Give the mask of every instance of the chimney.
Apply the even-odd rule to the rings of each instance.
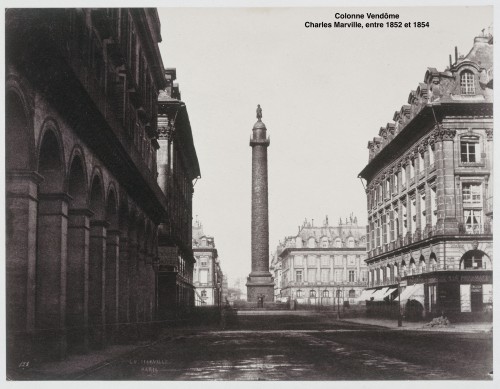
[[[455,64],[458,60],[458,49],[456,45],[455,48]]]
[[[452,56],[450,53],[449,58],[449,63],[451,69],[452,66]]]

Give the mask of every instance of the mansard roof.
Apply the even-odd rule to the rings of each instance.
[[[480,36],[475,38],[473,47],[466,56],[457,57],[454,63],[442,73],[433,67],[427,68],[423,82],[419,83],[416,89],[411,91],[408,96],[408,105],[404,105],[392,115],[394,123],[381,128],[377,134],[384,139],[376,138],[368,142],[369,154],[369,161],[367,166],[360,172],[359,176],[370,181],[376,169],[375,165],[388,162],[386,157],[393,158],[412,141],[430,128],[425,124],[438,119],[451,110],[456,111],[456,107],[460,105],[460,110],[469,110],[471,115],[478,109],[492,109],[493,95],[493,41],[492,36]],[[465,69],[473,72],[478,81],[473,95],[462,95],[460,81],[461,73]],[[391,136],[387,136],[390,128]]]

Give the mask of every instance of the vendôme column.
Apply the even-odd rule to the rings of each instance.
[[[251,260],[252,264],[251,271],[247,280],[247,300],[250,302],[272,302],[274,298],[274,285],[273,278],[269,270],[269,230],[268,207],[268,181],[267,158],[267,149],[270,143],[269,139],[266,135],[267,130],[265,124],[261,121],[262,115],[262,110],[258,104],[257,111],[257,117],[258,121],[254,125],[250,142],[252,149],[252,209],[251,232]]]

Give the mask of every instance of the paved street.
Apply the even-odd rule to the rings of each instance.
[[[490,379],[489,373],[492,369],[492,335],[485,333],[446,333],[419,331],[396,331],[380,327],[336,321],[332,316],[304,314],[300,315],[239,315],[227,320],[226,329],[166,330],[160,340],[146,347],[141,347],[71,378],[87,380],[383,380]]]

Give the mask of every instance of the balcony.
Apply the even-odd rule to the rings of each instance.
[[[459,223],[459,233],[462,234],[471,235],[475,235],[492,234],[492,230],[491,225],[492,224],[486,223],[482,225],[473,225],[475,226],[464,224],[466,223]]]

